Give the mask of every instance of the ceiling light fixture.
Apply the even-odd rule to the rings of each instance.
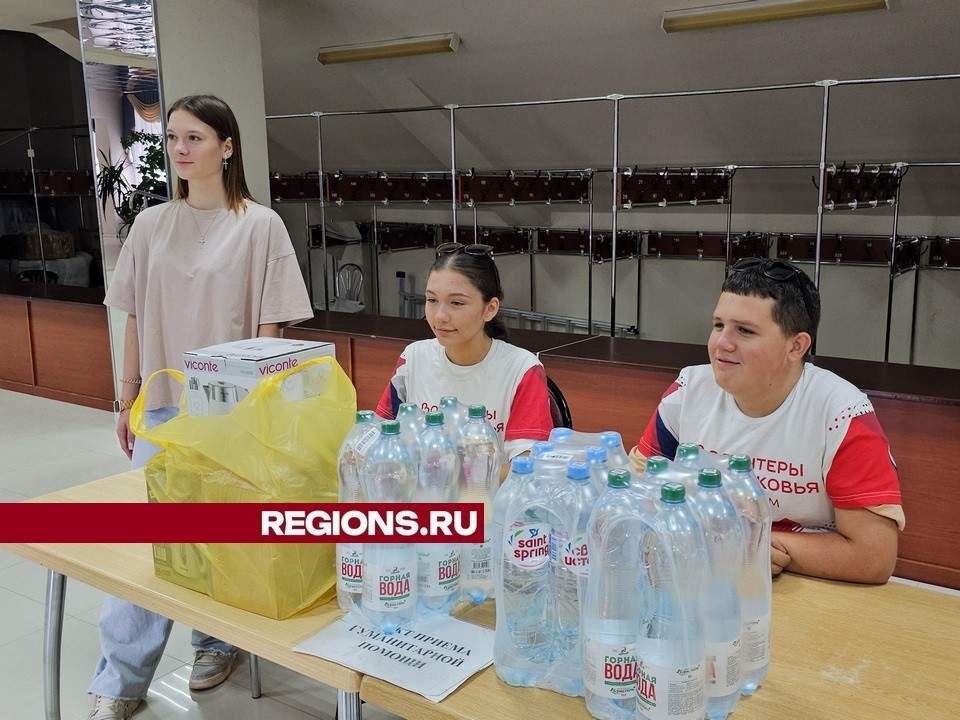
[[[674,32],[710,29],[738,25],[776,21],[888,8],[888,0],[744,0],[737,2],[729,2],[703,7],[664,11],[661,28],[667,33]]]
[[[394,39],[384,41],[320,48],[317,59],[322,65],[355,62],[448,52],[456,52],[460,45],[460,38],[455,32],[435,35]]]

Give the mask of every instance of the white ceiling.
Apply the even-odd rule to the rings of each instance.
[[[889,0],[890,10],[667,35],[659,28],[663,10],[704,4],[704,0],[550,0],[447,2],[421,0],[260,0],[262,54],[267,108],[270,114],[513,101],[762,85],[840,79],[960,73],[960,3],[955,0]],[[822,90],[812,89],[694,98],[622,102],[621,164],[815,163],[818,157]],[[829,159],[836,161],[960,160],[960,80],[913,84],[840,87],[831,92]],[[612,103],[458,111],[458,164],[483,168],[597,167],[611,163]],[[445,112],[324,119],[325,163],[328,168],[425,169],[450,166],[449,121]],[[459,53],[329,66],[315,62],[319,47],[453,31],[463,38]],[[314,120],[270,122],[271,167],[295,173],[315,167],[316,140]],[[960,170],[945,174],[915,168],[910,213],[960,215]],[[0,0],[0,23],[4,29],[20,29],[74,15],[73,0]],[[764,183],[810,187],[808,173],[796,173],[796,181],[768,178]]]

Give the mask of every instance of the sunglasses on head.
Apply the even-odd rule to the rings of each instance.
[[[781,260],[771,260],[763,258],[751,257],[749,258],[742,258],[735,263],[732,269],[733,272],[741,272],[760,267],[764,276],[779,282],[786,282],[792,280],[797,279],[801,271],[796,266]]]
[[[437,257],[448,254],[454,254],[460,252],[471,255],[493,257],[494,250],[493,246],[485,244],[470,244],[466,245],[459,242],[446,242],[436,247],[436,253]]]

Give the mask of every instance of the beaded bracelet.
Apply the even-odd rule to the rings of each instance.
[[[141,379],[135,379],[121,378],[119,382],[123,383],[135,385],[139,385],[142,383]]]

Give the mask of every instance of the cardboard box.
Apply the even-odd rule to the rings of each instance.
[[[310,359],[326,356],[335,357],[335,346],[330,343],[313,342],[275,338],[255,338],[222,344],[187,352],[183,355],[188,412],[194,416],[224,415],[230,412],[253,388],[263,378],[291,369]],[[291,376],[284,381],[283,390],[285,398],[292,402],[319,395],[330,369],[326,366],[319,366]]]

